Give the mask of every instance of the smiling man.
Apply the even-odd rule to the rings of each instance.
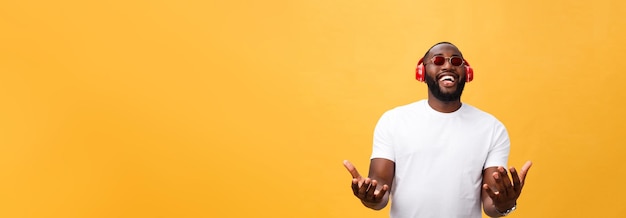
[[[458,48],[449,42],[440,42],[431,47],[419,62],[416,71],[416,80],[425,82],[428,87],[428,99],[397,107],[384,113],[378,122],[374,131],[374,140],[368,177],[362,177],[354,166],[348,161],[344,161],[344,165],[353,177],[351,185],[354,195],[367,207],[377,210],[385,208],[391,198],[391,209],[390,216],[394,218],[451,217],[478,218],[482,216],[481,207],[486,214],[492,217],[505,216],[515,210],[527,173],[531,166],[530,160],[525,164],[519,173],[514,167],[506,170],[510,147],[509,135],[503,124],[493,116],[472,106],[461,102],[461,96],[466,83],[473,80],[473,70]]]

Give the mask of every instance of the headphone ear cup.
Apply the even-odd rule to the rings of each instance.
[[[471,82],[473,79],[474,75],[472,67],[468,65],[465,66],[466,70],[466,82]]]
[[[416,72],[416,80],[421,81],[419,82],[424,82],[425,78],[424,71],[424,66],[423,64],[419,64],[417,67]]]
[[[425,80],[425,71],[424,66],[422,62],[424,60],[420,59],[418,62],[418,65],[416,69],[416,80],[421,81],[419,82],[424,82]]]

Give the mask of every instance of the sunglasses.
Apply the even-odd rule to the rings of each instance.
[[[453,66],[460,66],[466,62],[462,59],[464,58],[454,56],[452,57],[435,56],[431,58],[432,63],[439,66],[444,65],[446,60]]]

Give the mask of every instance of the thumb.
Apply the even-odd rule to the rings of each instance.
[[[527,161],[522,167],[521,169],[520,178],[523,181],[521,182],[525,181],[527,174],[532,165],[532,162],[531,161]]]

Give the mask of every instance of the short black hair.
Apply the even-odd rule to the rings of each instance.
[[[439,42],[430,47],[426,52],[423,57],[422,60],[425,61],[429,53],[432,49],[433,48],[438,45],[443,44],[448,44],[453,46],[455,47],[457,46],[451,43],[452,42],[443,41],[441,42]],[[462,54],[461,55],[462,57]]]

